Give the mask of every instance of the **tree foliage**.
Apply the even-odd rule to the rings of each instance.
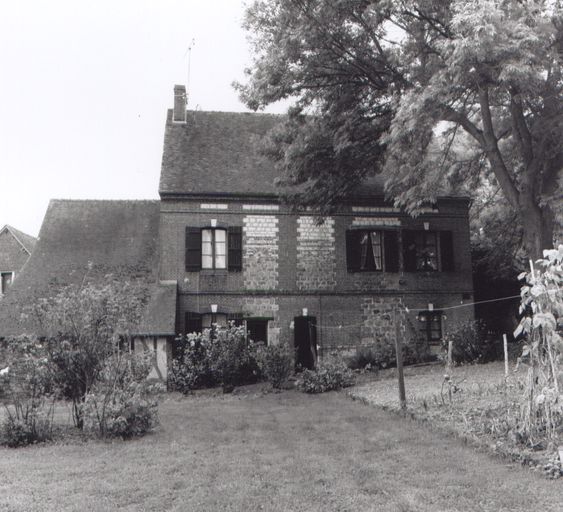
[[[74,421],[77,427],[82,428],[84,423],[83,412],[83,401],[100,377],[108,359],[119,351],[119,341],[128,348],[132,328],[138,325],[146,299],[146,291],[142,285],[126,282],[113,282],[109,275],[107,281],[101,285],[84,282],[79,286],[69,286],[60,290],[57,294],[32,306],[29,314],[33,316],[37,323],[47,348],[49,360],[52,364],[54,384],[60,389],[64,397],[72,401]]]
[[[247,10],[245,24],[256,54],[246,83],[237,87],[247,105],[255,110],[282,99],[294,100],[285,124],[273,133],[264,151],[275,160],[281,175],[280,185],[292,202],[317,206],[326,211],[357,187],[367,177],[380,174],[385,178],[387,192],[398,204],[414,214],[421,205],[455,189],[473,190],[482,178],[493,179],[522,223],[524,244],[532,255],[539,256],[542,248],[552,245],[554,214],[561,199],[563,118],[561,59],[563,52],[563,18],[560,1],[538,0],[256,0]]]

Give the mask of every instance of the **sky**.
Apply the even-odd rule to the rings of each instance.
[[[7,223],[36,237],[49,201],[53,198],[88,199],[158,199],[158,185],[166,110],[172,107],[174,83],[187,84],[189,48],[192,44],[189,91],[189,107],[205,110],[246,111],[231,83],[244,78],[243,69],[252,63],[245,33],[241,26],[245,2],[238,0],[48,0],[22,0],[14,1],[0,0],[2,15],[0,19],[0,228]],[[269,112],[282,112],[283,106],[270,108]]]

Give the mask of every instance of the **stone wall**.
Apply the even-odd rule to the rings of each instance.
[[[245,316],[256,317],[264,317],[273,318],[268,323],[268,343],[271,345],[276,345],[279,343],[280,335],[279,308],[276,298],[262,297],[246,297],[243,302],[242,311]]]
[[[310,216],[302,216],[297,219],[297,267],[296,271],[297,281],[297,289],[302,290],[333,290],[336,286],[336,262],[334,222],[333,218],[326,218],[322,224],[317,224],[317,218]]]
[[[248,215],[243,218],[243,261],[244,285],[246,290],[275,290],[278,286],[278,276],[279,236],[278,219],[271,215]]]

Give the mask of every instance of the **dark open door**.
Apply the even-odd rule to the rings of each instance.
[[[296,352],[296,367],[302,366],[301,367],[309,369],[313,369],[315,365],[317,357],[316,328],[316,318],[312,316],[300,316],[294,318],[294,340]]]

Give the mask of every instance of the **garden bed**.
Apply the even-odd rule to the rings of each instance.
[[[521,395],[527,368],[521,365],[517,372],[512,363],[506,383],[504,376],[504,363],[495,363],[455,367],[451,372],[449,381],[445,379],[446,370],[441,364],[405,369],[405,382],[408,414],[414,418],[428,423],[444,432],[455,435],[476,446],[520,462],[553,478],[563,476],[557,454],[557,444],[563,444],[563,436],[551,443],[539,439],[533,448],[523,445],[513,426],[518,413],[518,400]],[[372,405],[400,413],[396,368],[380,372],[371,378],[363,376],[363,383],[351,389],[348,393],[351,397]]]

